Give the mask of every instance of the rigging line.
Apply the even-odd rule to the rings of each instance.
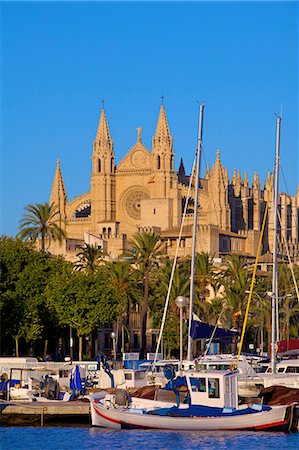
[[[188,191],[186,200],[182,219],[180,229],[179,236],[177,240],[177,244],[176,248],[175,257],[173,261],[172,269],[166,298],[165,303],[162,320],[155,355],[152,370],[154,370],[157,361],[157,357],[159,350],[162,338],[164,328],[166,320],[167,311],[170,298],[171,290],[178,256],[183,228],[187,211],[188,204],[190,197],[192,181],[195,174],[196,156],[195,156],[194,160],[191,174],[189,182]]]
[[[285,176],[283,168],[281,162],[280,163],[280,164],[281,171],[283,178],[287,194],[288,196],[289,194],[289,192]]]
[[[299,303],[299,293],[297,281],[294,273],[293,264],[291,260],[289,250],[286,239],[283,233],[281,233],[282,239],[286,249],[289,263],[292,276],[295,288],[298,301]],[[278,210],[278,221],[279,219],[280,227],[282,228],[281,214]]]
[[[250,290],[247,303],[245,314],[242,331],[241,337],[239,345],[238,354],[236,364],[237,368],[241,354],[244,338],[249,312],[250,305],[253,294],[253,292],[258,263],[259,258],[261,250],[264,232],[266,222],[267,218],[270,201],[273,182],[273,176],[272,178],[271,189],[268,201],[267,200],[266,207],[264,213],[263,221],[259,239],[258,247],[255,261],[254,268],[252,276]]]
[[[213,340],[217,329],[218,328],[218,324],[220,320],[225,309],[224,305],[217,320],[211,336],[208,344],[204,353],[200,358],[200,361],[205,358],[208,352],[209,351]]]

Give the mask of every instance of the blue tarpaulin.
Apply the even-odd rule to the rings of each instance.
[[[191,327],[190,335],[193,340],[207,339],[211,338],[215,326],[196,320],[192,320]],[[217,327],[216,331],[214,335],[214,341],[225,340],[234,336],[238,336],[240,334],[235,330],[227,330],[221,327]]]

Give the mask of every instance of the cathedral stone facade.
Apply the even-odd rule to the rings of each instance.
[[[52,253],[65,255],[67,259],[74,260],[83,243],[99,245],[111,259],[118,258],[129,246],[130,239],[136,231],[149,230],[159,233],[166,244],[167,255],[173,258],[181,224],[184,205],[186,200],[190,176],[186,174],[182,159],[178,172],[174,167],[174,157],[173,138],[170,132],[164,105],[161,105],[151,151],[142,142],[142,128],[137,128],[137,142],[116,166],[114,148],[104,108],[102,109],[95,139],[93,143],[91,180],[90,191],[68,201],[59,161],[58,160],[49,203],[57,204],[62,226],[66,228],[67,238],[61,245],[52,242],[50,249]],[[205,175],[200,181],[197,251],[205,251],[218,258],[230,253],[238,253],[250,258],[255,258],[266,201],[271,197],[271,177],[269,173],[263,188],[256,172],[251,187],[246,172],[243,177],[235,171],[230,181],[227,170],[222,166],[218,150],[212,167],[207,167]],[[285,243],[287,243],[291,256],[298,260],[298,228],[299,188],[295,197],[282,193],[279,197],[279,208],[281,219],[279,239],[279,253],[286,256]],[[191,254],[194,186],[191,187],[191,196],[183,229],[179,256],[183,258]],[[269,210],[262,251],[265,262],[269,259],[273,248],[273,210],[271,205]]]

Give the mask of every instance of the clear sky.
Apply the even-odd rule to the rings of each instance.
[[[298,160],[298,4],[293,2],[201,2],[179,3],[142,2],[118,3],[2,2],[1,6],[1,201],[1,233],[15,234],[26,204],[48,201],[57,158],[61,158],[61,167],[69,200],[87,191],[90,187],[91,153],[103,98],[118,163],[136,141],[136,127],[141,125],[145,144],[150,150],[162,94],[174,143],[177,168],[183,156],[186,172],[190,171],[196,147],[198,110],[197,100],[205,102],[203,174],[206,162],[214,163],[216,150],[220,149],[222,162],[232,176],[234,168],[247,172],[251,183],[255,170],[260,174],[262,186],[274,163],[276,114],[282,112],[281,160],[286,186],[281,175],[281,191],[296,194],[299,173]]]

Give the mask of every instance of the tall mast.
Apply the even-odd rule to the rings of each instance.
[[[276,132],[276,153],[275,157],[274,178],[274,196],[273,201],[274,205],[273,209],[274,223],[273,231],[274,235],[273,256],[273,265],[272,288],[272,301],[271,305],[272,315],[272,331],[271,354],[271,365],[272,373],[275,373],[276,369],[276,345],[279,338],[279,321],[278,298],[278,274],[277,251],[278,225],[278,194],[279,172],[280,150],[280,132],[281,118],[280,116],[277,117]]]
[[[187,359],[190,361],[193,356],[192,351],[191,325],[193,318],[194,291],[194,276],[195,272],[196,252],[196,245],[197,223],[198,200],[200,169],[201,152],[202,144],[203,117],[204,105],[200,103],[198,134],[198,136],[196,162],[195,190],[194,209],[193,233],[192,240],[192,254],[191,265],[190,288],[190,294],[189,317],[188,344],[188,348]]]

